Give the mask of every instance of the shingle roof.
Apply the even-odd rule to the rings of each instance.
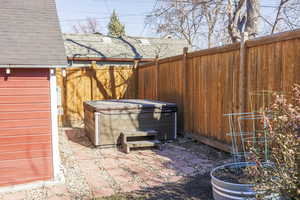
[[[56,11],[55,0],[0,0],[0,67],[3,65],[29,65],[33,66],[36,65],[40,66],[57,65],[66,65],[66,57]]]
[[[157,54],[161,57],[167,57],[182,54],[183,48],[188,46],[184,40],[171,39],[167,38],[153,38],[131,37],[125,36],[127,37],[117,38],[108,36],[96,33],[97,34],[65,34],[63,35],[65,42],[66,53],[68,57],[88,57],[92,58],[96,57],[111,58],[154,58]]]

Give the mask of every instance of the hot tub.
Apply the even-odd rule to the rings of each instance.
[[[172,140],[176,139],[177,133],[177,109],[176,105],[177,104],[150,100],[128,99],[121,100],[88,101],[84,102],[84,122],[87,135],[95,146],[110,147],[118,145],[122,131],[141,131],[154,130],[158,131],[158,139],[163,140]]]

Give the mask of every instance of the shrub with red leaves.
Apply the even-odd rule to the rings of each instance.
[[[267,125],[265,128],[268,134],[268,140],[270,147],[269,164],[266,168],[262,161],[264,158],[262,154],[253,149],[251,150],[252,154],[252,161],[257,163],[257,167],[253,167],[247,170],[253,178],[254,188],[257,192],[257,199],[262,199],[267,196],[274,194],[278,194],[285,199],[290,200],[300,200],[299,159],[300,113],[300,85],[294,85],[291,96],[287,97],[279,94],[275,94],[275,100],[266,110],[264,114],[264,121]]]

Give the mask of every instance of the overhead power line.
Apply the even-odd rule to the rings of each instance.
[[[145,17],[151,13],[149,12],[144,12],[146,13],[130,14],[124,15],[120,15],[120,17]],[[86,18],[80,18],[76,19],[63,19],[59,21],[63,23],[72,22],[76,22],[85,21],[88,19]],[[278,5],[265,4],[261,4],[260,7],[265,8],[278,8],[279,4],[278,2]],[[101,22],[102,19],[104,23],[105,21],[103,20],[111,18],[109,17],[111,16],[108,16],[104,17],[90,17],[96,20]],[[154,10],[157,6],[159,1],[160,2],[173,2],[173,0],[156,0],[154,5],[153,8]],[[194,3],[193,2],[193,0],[177,0],[176,2],[190,4]],[[296,9],[295,6],[287,6],[286,4],[285,8],[289,8],[293,9],[297,11],[300,11],[300,10]],[[210,0],[208,0],[206,1],[197,2],[200,4],[203,3],[208,3],[213,2]],[[225,3],[219,3],[219,5],[223,5],[226,6],[229,4]],[[84,13],[93,13],[91,12],[81,12]],[[95,13],[97,12],[92,12]],[[293,3],[292,5],[294,5]]]
[[[196,2],[192,0],[176,0],[175,2],[180,3],[193,4],[193,3],[196,4],[196,3],[198,4],[202,4],[213,3],[212,0],[202,1]],[[277,7],[281,4],[280,3],[279,1],[277,5],[274,1],[275,4],[260,4],[260,7],[267,8],[279,8]],[[164,2],[173,2],[175,1],[171,0],[159,0],[157,1]],[[220,5],[224,5],[225,6],[229,4],[225,3],[220,2],[216,4]],[[289,6],[285,6],[283,7],[293,8],[295,7]]]
[[[118,17],[137,17],[146,16],[150,13],[139,13],[141,14],[135,14],[121,15]],[[79,18],[77,19],[64,19],[60,20],[61,22],[76,21],[86,21],[87,18]],[[110,16],[106,16],[108,17],[89,17],[94,19],[97,20],[110,19]]]
[[[106,0],[104,0],[106,9],[108,13],[111,13],[111,11],[108,5],[108,1]]]
[[[147,28],[148,24],[146,23],[144,23],[144,26],[140,34],[141,35],[143,35],[146,28]],[[158,3],[158,0],[155,0],[155,2],[152,9],[153,10],[157,7]],[[148,14],[149,14],[149,13],[148,12]]]

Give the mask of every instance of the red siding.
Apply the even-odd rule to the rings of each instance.
[[[47,180],[52,178],[53,171],[52,160],[51,131],[51,117],[49,69],[12,69],[11,74],[7,76],[4,69],[0,69],[0,186],[5,186],[30,182],[40,180]]]

